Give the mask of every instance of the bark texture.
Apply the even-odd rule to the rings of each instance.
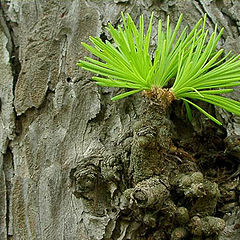
[[[139,94],[116,102],[111,102],[110,98],[117,93],[119,89],[98,88],[90,79],[92,75],[76,66],[77,61],[88,54],[81,46],[81,41],[88,42],[88,36],[98,36],[105,40],[111,40],[104,27],[110,22],[114,25],[121,24],[121,12],[130,13],[135,22],[142,13],[147,20],[154,10],[152,50],[156,45],[157,19],[165,20],[168,14],[175,24],[180,13],[184,14],[183,26],[193,26],[206,12],[209,31],[213,31],[215,24],[226,29],[218,46],[239,53],[240,47],[240,2],[233,0],[188,0],[179,1],[149,0],[145,1],[123,0],[67,0],[63,1],[53,0],[0,0],[0,172],[0,240],[51,239],[101,240],[148,239],[209,239],[232,240],[240,239],[240,186],[239,182],[240,164],[240,118],[220,110],[204,105],[225,123],[223,127],[218,127],[203,117],[200,113],[194,112],[194,121],[190,123],[186,120],[180,103],[173,103],[167,110]],[[234,99],[239,99],[240,93],[239,87],[234,95],[230,95]]]

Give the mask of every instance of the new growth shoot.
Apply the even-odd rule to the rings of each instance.
[[[189,119],[192,119],[190,105],[196,108],[205,115],[219,125],[222,123],[208,113],[194,102],[194,100],[201,100],[222,108],[230,112],[240,116],[240,104],[239,102],[220,95],[233,92],[235,86],[240,86],[240,63],[239,59],[240,55],[234,56],[229,53],[223,56],[224,49],[217,50],[217,44],[222,34],[223,30],[222,28],[218,34],[216,25],[215,30],[210,36],[206,27],[206,14],[203,20],[201,18],[189,32],[186,26],[181,32],[180,27],[183,15],[180,16],[174,30],[170,25],[170,20],[167,16],[166,26],[166,30],[163,30],[161,20],[158,21],[158,38],[153,60],[150,55],[149,50],[154,15],[152,13],[146,33],[144,30],[144,16],[140,16],[138,29],[129,14],[125,18],[122,12],[123,27],[119,26],[115,29],[109,22],[107,29],[112,38],[113,44],[108,41],[104,42],[98,37],[90,37],[93,47],[83,42],[82,45],[100,60],[96,60],[87,56],[84,60],[80,60],[77,65],[96,74],[92,79],[100,86],[109,87],[115,87],[129,89],[125,92],[112,98],[112,100],[117,100],[142,91],[148,96],[155,96],[160,102],[162,97],[167,98],[170,104],[173,100],[182,100],[185,104]],[[170,81],[172,86],[165,87]]]

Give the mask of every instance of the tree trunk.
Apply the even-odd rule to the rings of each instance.
[[[88,42],[88,36],[100,36],[103,41],[111,39],[105,29],[109,21],[114,25],[121,24],[121,12],[130,13],[136,23],[142,13],[147,21],[154,10],[152,50],[155,46],[158,19],[166,20],[166,16],[170,15],[172,23],[176,23],[180,12],[184,14],[183,26],[192,26],[207,12],[207,27],[211,33],[217,22],[219,28],[226,28],[218,47],[238,52],[240,48],[240,2],[232,0],[165,1],[155,0],[144,1],[122,0],[67,0],[63,1],[53,0],[44,1],[24,0],[0,0],[0,77],[0,150],[0,239],[76,239],[80,240],[169,239],[210,239],[233,240],[240,239],[239,174],[240,146],[240,119],[220,109],[204,105],[210,112],[214,113],[225,124],[220,128],[197,112],[193,112],[194,118],[191,124],[186,118],[181,103],[175,102],[166,108],[161,103],[157,103],[140,94],[115,102],[110,100],[120,89],[99,88],[90,80],[92,75],[76,66],[77,61],[88,54],[81,45],[81,41]],[[232,98],[239,99],[240,94],[238,88]]]

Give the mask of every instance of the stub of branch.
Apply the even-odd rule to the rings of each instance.
[[[190,226],[191,232],[194,236],[202,236],[202,235],[207,237],[216,235],[217,234],[223,230],[225,226],[225,221],[222,219],[215,217],[209,216],[201,218],[198,216],[194,216],[191,220]]]
[[[142,208],[149,207],[154,207],[158,206],[159,209],[162,205],[163,205],[164,201],[168,198],[170,193],[169,192],[164,184],[160,181],[159,177],[153,177],[138,183],[132,190],[130,196],[130,201],[138,207]]]

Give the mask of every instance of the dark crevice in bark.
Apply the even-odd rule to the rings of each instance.
[[[5,176],[6,192],[7,190],[6,199],[6,226],[7,238],[8,240],[12,239],[13,234],[11,230],[12,226],[11,225],[12,218],[11,220],[11,212],[10,208],[11,202],[12,181],[12,179],[14,175],[14,168],[13,155],[11,149],[8,147],[6,152],[3,156],[3,171]]]
[[[0,1],[0,26],[2,29],[8,41],[6,47],[9,54],[9,60],[11,68],[13,79],[12,89],[13,95],[14,98],[14,94],[15,88],[18,78],[21,69],[21,65],[19,59],[19,52],[18,48],[15,43],[13,30],[11,24],[11,22],[7,20],[7,19],[4,12],[4,2]],[[5,176],[6,194],[6,225],[7,239],[9,240],[13,239],[12,218],[11,207],[11,203],[12,179],[14,175],[14,169],[13,154],[9,146],[10,146],[10,142],[9,141],[8,146],[8,147],[5,154],[3,154],[3,171]],[[13,110],[16,117],[16,113],[14,107]]]
[[[109,41],[105,33],[104,32],[100,34],[100,36],[101,40],[105,43],[107,39]]]
[[[7,49],[9,53],[10,57],[9,56],[10,62],[13,78],[13,96],[15,92],[15,88],[21,69],[21,64],[19,58],[19,48],[16,43],[15,41],[14,32],[10,21],[7,20],[5,15],[2,2],[0,0],[0,23],[6,36],[8,39]]]
[[[199,2],[201,1],[193,1],[193,3],[195,7],[196,10],[202,15],[204,15],[205,10],[201,3]]]
[[[228,21],[230,26],[235,27],[236,27],[237,33],[238,35],[234,37],[238,37],[239,34],[240,36],[240,31],[238,21],[237,23],[237,19],[234,18],[230,12],[227,12],[229,11],[225,8],[221,10],[221,11],[224,16]]]
[[[197,2],[199,6],[203,13],[207,12],[206,11],[201,1],[202,0],[198,0],[195,2]]]

